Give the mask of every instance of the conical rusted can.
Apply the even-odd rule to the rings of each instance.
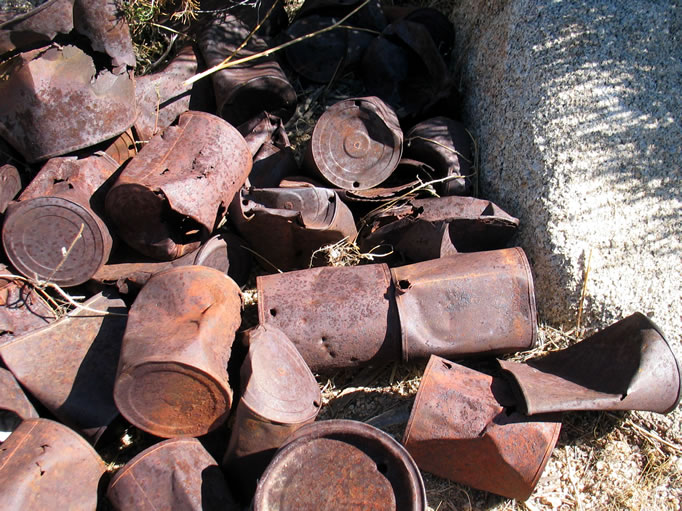
[[[334,185],[347,190],[359,190],[371,188],[385,181],[395,170],[401,158],[403,138],[398,120],[393,110],[377,97],[360,98],[343,100],[329,107],[320,118],[315,127],[305,155],[304,165],[308,171]]]
[[[28,419],[19,426],[2,445],[0,449],[0,498],[3,510],[10,511],[41,510],[51,509],[58,510],[93,510],[97,508],[99,480],[106,470],[105,464],[92,447],[79,435],[70,429],[56,422],[44,419]]]
[[[273,511],[281,509],[344,511],[350,509],[358,509],[376,511],[426,511],[426,498],[424,485],[419,470],[408,452],[389,435],[367,424],[346,420],[329,420],[306,425],[292,435],[278,452],[259,482],[252,506],[254,511]]]
[[[241,368],[241,376],[243,392],[236,411],[236,417],[223,463],[231,481],[237,482],[245,495],[252,496],[256,484],[275,452],[294,431],[315,420],[321,405],[321,395],[319,387],[313,375],[303,359],[289,339],[281,331],[269,326],[259,326],[245,332],[245,342],[248,346],[248,354]]]
[[[404,436],[403,443],[421,469],[447,479],[511,498],[525,500],[531,495],[558,439],[561,423],[557,418],[541,417],[530,419],[514,411],[515,402],[505,381],[453,363],[432,355],[424,373]]]
[[[201,266],[185,266],[167,270],[153,276],[141,290],[131,308],[124,338],[114,392],[114,399],[122,415],[136,427],[160,437],[199,436],[215,429],[226,420],[232,401],[232,392],[228,380],[227,367],[235,332],[240,323],[241,294],[235,282],[218,270]]]
[[[232,498],[221,471],[216,462],[196,438],[178,438],[163,441],[145,450],[136,456],[115,474],[110,483],[107,492],[108,499],[115,510],[124,511],[134,510],[141,511],[175,510],[194,511],[235,511],[239,509]]]
[[[16,429],[23,420],[39,417],[34,407],[28,399],[11,372],[4,368],[0,367],[0,443],[4,442],[9,434]]]
[[[519,392],[524,411],[530,415],[541,413],[580,410],[639,410],[668,413],[679,405],[681,384],[679,365],[671,348],[660,329],[642,313],[635,313],[578,343],[562,350],[521,363],[509,361],[499,361],[502,368],[512,376],[512,380]]]

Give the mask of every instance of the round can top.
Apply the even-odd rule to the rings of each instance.
[[[358,190],[367,189],[378,185],[388,178],[396,168],[400,160],[402,152],[402,132],[394,112],[377,97],[360,98],[344,100],[330,107],[320,118],[314,129],[310,143],[308,164],[313,166],[321,175],[333,185],[349,190]]]
[[[30,199],[9,205],[3,229],[3,245],[8,258],[17,270],[27,277],[50,281],[64,287],[79,285],[89,280],[108,259],[112,242],[108,229],[89,207],[61,197],[47,197]]]

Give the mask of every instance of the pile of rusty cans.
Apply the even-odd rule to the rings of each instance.
[[[638,312],[567,348],[520,362],[490,358],[532,349],[539,343],[532,266],[521,247],[509,246],[520,221],[492,202],[479,198],[472,137],[457,118],[447,61],[454,47],[454,30],[445,16],[430,8],[382,6],[378,0],[306,0],[289,23],[281,2],[264,0],[225,8],[221,1],[201,1],[200,15],[188,28],[195,44],[170,51],[165,67],[139,78],[129,29],[114,1],[49,0],[33,10],[0,25],[0,214],[3,220],[0,271],[0,496],[4,509],[363,510],[426,511],[427,503],[422,471],[514,499],[530,497],[559,437],[562,413],[584,410],[646,410],[667,414],[680,400],[680,368],[660,329]],[[401,439],[362,421],[317,418],[325,404],[318,375],[412,361],[427,364]],[[347,77],[356,77],[362,92],[333,99],[295,147],[289,140],[309,106],[297,104],[305,87],[326,88]],[[188,79],[228,58],[236,63],[193,83]],[[268,51],[286,40],[285,52]]]

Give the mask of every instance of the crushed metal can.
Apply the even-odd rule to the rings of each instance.
[[[401,352],[400,327],[394,296],[394,289],[389,268],[384,263],[352,267],[323,267],[257,277],[259,324],[278,328],[292,341],[314,373],[395,360],[399,360]]]
[[[153,276],[142,289],[132,305],[123,342],[114,391],[114,399],[121,414],[136,427],[159,437],[198,436],[208,433],[226,421],[231,406],[233,393],[228,380],[227,368],[235,333],[241,322],[241,293],[235,282],[218,270],[202,266],[185,266],[167,270]]]
[[[423,375],[402,442],[421,469],[441,477],[482,490],[520,500],[526,500],[532,493],[557,441],[561,426],[560,419],[553,417],[528,418],[514,410],[516,404],[511,390],[505,381],[451,362],[437,356],[432,356]]]
[[[61,421],[96,441],[118,413],[112,397],[120,347],[126,325],[127,309],[123,301],[109,291],[108,294],[99,294],[86,301],[81,308],[74,311],[45,327],[26,334],[0,346],[0,355],[8,368],[27,390]]]
[[[354,239],[357,233],[353,216],[349,209],[331,189],[313,187],[293,188],[242,189],[230,208],[229,217],[237,230],[249,243],[252,248],[268,263],[277,269],[285,271],[306,268],[315,263],[324,263],[323,257],[315,258],[316,251],[324,246],[336,243],[345,238]]]
[[[414,6],[395,6],[383,5],[383,10],[389,23],[403,19],[424,25],[428,30],[435,44],[442,56],[446,61],[454,47],[455,39],[455,33],[454,26],[445,15],[436,9],[427,7],[421,8]]]
[[[307,425],[297,430],[277,453],[259,482],[252,505],[253,511],[269,511],[279,509],[315,509],[338,510],[357,509],[377,511],[423,511],[427,509],[425,489],[421,475],[414,461],[407,451],[389,435],[374,427],[360,422],[347,420],[326,420]]]
[[[18,195],[22,188],[21,177],[17,169],[14,165],[7,164],[0,166],[0,214],[4,213],[9,203]]]
[[[235,413],[235,419],[228,447],[222,463],[231,481],[237,482],[243,494],[250,498],[255,490],[256,483],[277,450],[291,434],[304,425],[315,420],[321,405],[321,393],[315,378],[294,345],[282,332],[270,326],[259,326],[245,332],[245,343],[248,347],[248,354],[242,365],[240,375],[243,392]]]
[[[4,368],[0,367],[0,444],[5,441],[11,432],[15,430],[23,420],[34,418],[38,418],[38,414],[32,404],[28,399],[11,372]]]
[[[365,97],[340,101],[327,109],[316,124],[304,158],[304,167],[316,177],[320,177],[333,185],[348,190],[363,190],[377,186],[388,178],[396,168],[400,160],[403,148],[403,137],[398,120],[393,110],[377,97]]]
[[[222,209],[227,207],[248,176],[252,165],[252,157],[244,139],[235,128],[221,118],[207,113],[190,111],[180,114],[178,122],[150,140],[124,169],[106,196],[106,212],[120,237],[132,248],[145,255],[158,260],[171,260],[197,249],[202,241],[206,240],[216,225]]]
[[[92,447],[85,439],[71,429],[56,422],[44,419],[28,419],[21,423],[18,427],[0,447],[0,500],[5,511],[43,510],[47,509],[92,510],[96,509],[98,500],[98,487],[102,476],[106,471],[106,465]]]
[[[200,511],[238,511],[238,507],[233,500],[221,471],[216,462],[196,438],[177,438],[163,441],[141,452],[131,460],[114,475],[108,487],[107,497],[114,510],[126,511],[131,510],[146,511],[169,510]]]
[[[512,377],[511,381],[519,395],[523,410],[530,415],[551,412],[583,410],[641,410],[667,414],[679,405],[681,384],[679,365],[671,348],[660,329],[645,315],[638,312],[614,324],[567,348],[521,363],[499,360],[500,366]]]

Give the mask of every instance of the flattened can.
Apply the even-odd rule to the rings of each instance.
[[[226,420],[232,401],[232,391],[228,381],[227,366],[235,333],[241,321],[241,293],[234,281],[220,271],[202,266],[184,266],[163,271],[153,276],[141,290],[131,308],[123,342],[114,392],[114,399],[121,414],[136,427],[160,437],[199,436],[215,429]]]
[[[414,461],[405,449],[389,435],[374,427],[360,422],[345,420],[327,420],[313,423],[302,427],[292,435],[278,452],[259,482],[252,506],[254,511],[274,511],[280,509],[319,510],[339,511],[351,509],[378,511],[426,511],[426,495],[421,475]]]
[[[38,418],[38,414],[11,372],[4,368],[0,367],[0,444],[6,440],[8,434],[15,430],[23,420],[34,418]]]
[[[557,417],[527,418],[513,409],[516,403],[505,381],[453,363],[432,355],[422,378],[402,443],[421,469],[447,479],[476,488],[519,500],[525,500],[531,495],[550,457],[559,435],[561,424]]]

